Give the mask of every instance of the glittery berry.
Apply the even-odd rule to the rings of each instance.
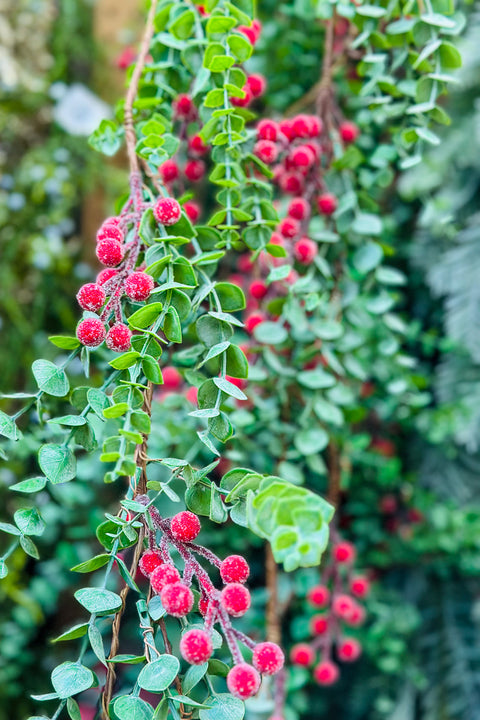
[[[308,265],[312,263],[314,259],[318,252],[318,245],[313,241],[307,237],[303,237],[295,243],[294,248],[294,254],[297,261],[304,265]]]
[[[97,243],[107,239],[116,240],[121,243],[124,238],[123,233],[115,222],[107,221],[100,227],[97,233]]]
[[[290,655],[290,660],[293,665],[296,665],[306,667],[310,666],[315,660],[315,653],[311,646],[305,643],[298,643],[291,648]]]
[[[84,345],[88,347],[97,347],[105,340],[106,334],[106,330],[102,320],[95,318],[87,318],[79,322],[76,330],[76,334],[79,341]]]
[[[341,563],[351,563],[355,559],[356,553],[354,546],[350,542],[344,541],[339,543],[334,547],[333,552],[333,556],[336,562]]]
[[[205,155],[209,150],[208,146],[204,142],[200,135],[197,134],[189,138],[188,143],[188,149],[190,154],[200,156]]]
[[[205,163],[201,160],[190,160],[185,164],[184,173],[186,178],[191,182],[197,182],[201,180],[204,176],[206,171],[206,167]]]
[[[153,209],[154,215],[158,223],[168,226],[173,225],[178,222],[181,216],[181,208],[178,202],[172,198],[162,198],[158,200]]]
[[[300,197],[292,199],[288,207],[288,214],[289,216],[298,220],[303,220],[309,217],[310,213],[310,205],[304,198]]]
[[[290,217],[286,217],[279,223],[278,228],[278,232],[285,238],[292,238],[299,234],[300,229],[300,225],[298,221],[294,218]]]
[[[285,658],[282,650],[276,643],[270,642],[264,642],[256,645],[253,652],[252,661],[253,666],[261,673],[268,675],[272,675],[278,672],[283,667]]]
[[[154,286],[154,281],[152,277],[145,272],[137,271],[128,276],[125,282],[125,292],[130,299],[137,301],[142,301],[148,298]]]
[[[124,250],[122,245],[117,239],[104,239],[97,244],[96,251],[97,257],[102,264],[108,267],[115,267],[122,261],[124,254]]]
[[[88,311],[95,312],[102,307],[106,299],[105,293],[101,287],[94,283],[89,283],[82,286],[77,293],[77,300],[81,308]]]
[[[250,295],[256,299],[262,299],[268,293],[268,288],[265,282],[261,280],[255,280],[250,283],[249,289]]]
[[[96,280],[97,285],[103,285],[109,280],[118,274],[118,270],[111,268],[103,268],[98,274]]]
[[[337,665],[329,660],[324,660],[317,665],[314,669],[313,674],[316,681],[319,685],[328,686],[333,685],[338,679],[340,673]]]
[[[370,583],[367,577],[363,576],[355,576],[351,581],[350,585],[350,589],[353,595],[357,597],[362,598],[366,597],[369,593],[370,589]]]
[[[245,614],[250,607],[251,601],[250,592],[241,583],[228,583],[223,589],[221,593],[221,600],[224,607],[228,614],[234,617],[239,617]]]
[[[128,327],[122,323],[117,323],[109,329],[106,338],[106,343],[107,347],[115,352],[124,352],[130,349],[132,333]]]
[[[197,515],[189,511],[183,511],[172,517],[170,528],[173,536],[179,541],[186,542],[194,540],[199,534],[201,527],[200,521]]]
[[[266,320],[266,316],[262,312],[258,311],[259,312],[253,312],[245,318],[245,328],[248,333],[252,334],[254,329],[260,324]]]
[[[224,583],[245,583],[250,573],[250,569],[246,559],[239,555],[232,555],[225,558],[222,562],[220,568],[220,574]]]
[[[264,94],[267,86],[267,82],[264,76],[257,74],[253,74],[248,76],[246,82],[251,91],[254,98],[257,98]]]
[[[359,129],[353,122],[345,121],[340,124],[339,128],[340,136],[342,140],[345,144],[350,144],[356,141],[360,133]]]
[[[352,662],[356,660],[361,654],[362,648],[360,643],[354,638],[346,638],[337,645],[337,655],[339,660],[346,662]]]
[[[263,119],[258,123],[257,128],[257,135],[259,139],[263,140],[276,141],[278,136],[278,132],[279,132],[277,123],[275,121],[267,119]]]
[[[319,614],[312,617],[310,622],[310,626],[312,634],[317,635],[322,635],[326,633],[328,628],[328,619],[326,615]]]
[[[317,198],[317,204],[319,212],[324,215],[328,216],[332,215],[335,211],[337,207],[337,200],[336,196],[331,193],[324,193]]]
[[[274,142],[267,140],[259,140],[254,147],[254,154],[263,162],[267,164],[272,164],[277,159],[278,155],[278,149]]]
[[[161,178],[166,183],[175,181],[179,176],[179,169],[177,164],[174,160],[170,159],[160,165],[158,170]]]
[[[179,94],[173,103],[173,109],[175,118],[177,119],[189,121],[195,119],[196,115],[196,108],[191,97],[187,94]]]
[[[203,630],[199,629],[193,629],[185,632],[180,641],[180,651],[183,658],[189,663],[193,665],[199,665],[207,661],[211,656],[213,652],[213,648],[212,641],[208,634]]]
[[[163,562],[160,553],[150,550],[146,550],[143,554],[140,559],[139,563],[139,567],[141,571],[145,576],[149,577],[155,569],[159,567]]]
[[[167,390],[171,390],[173,391],[179,389],[183,382],[183,378],[179,372],[175,367],[168,366],[162,369],[163,383],[163,388]]]
[[[180,574],[176,567],[169,563],[163,563],[160,558],[160,562],[151,573],[150,581],[152,588],[155,593],[159,594],[165,586],[180,582]]]
[[[186,201],[183,206],[185,212],[190,221],[193,223],[197,222],[200,216],[201,212],[201,208],[196,202],[192,201]]]
[[[250,698],[258,692],[261,682],[260,676],[256,669],[247,663],[241,663],[232,667],[227,676],[227,685],[228,689],[233,696],[243,700]]]
[[[194,598],[192,590],[181,582],[165,585],[161,591],[160,596],[162,604],[166,612],[174,617],[184,617],[192,610],[194,602]]]

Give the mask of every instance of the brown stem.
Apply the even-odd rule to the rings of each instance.
[[[268,599],[266,613],[266,632],[268,641],[280,644],[281,638],[280,615],[278,601],[278,578],[277,565],[274,558],[272,549],[269,543],[266,544],[266,556],[265,560],[266,574],[266,584],[268,592]]]
[[[335,15],[335,9],[333,9],[333,14],[331,18],[326,21],[324,50],[321,76],[316,99],[316,112],[323,119],[325,136],[328,138],[333,127],[334,100],[332,80],[334,67],[333,62],[334,33]]]
[[[134,498],[140,495],[145,495],[147,491],[147,480],[146,469],[148,457],[148,436],[144,435],[143,443],[136,448],[135,459],[136,466],[141,468],[141,473],[134,494]],[[153,393],[153,383],[148,380],[147,389],[144,393],[143,411],[147,413],[150,418]]]

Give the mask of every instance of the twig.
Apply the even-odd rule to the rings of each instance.
[[[268,641],[280,644],[281,640],[280,618],[278,602],[278,578],[277,567],[270,544],[266,543],[266,550],[265,566],[266,570],[266,584],[268,592],[268,597],[266,613],[266,632]]]

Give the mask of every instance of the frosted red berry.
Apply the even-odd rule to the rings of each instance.
[[[338,666],[330,660],[324,660],[315,667],[313,672],[314,678],[319,685],[328,686],[333,685],[338,680],[340,672]]]
[[[252,297],[259,300],[265,297],[268,291],[268,288],[265,282],[261,280],[255,280],[251,282],[249,287],[249,291]]]
[[[294,218],[290,217],[285,217],[279,224],[277,229],[280,234],[285,238],[294,238],[299,233],[300,229],[300,225],[298,221]]]
[[[166,612],[174,617],[184,617],[192,610],[194,602],[194,597],[190,588],[180,582],[166,585],[161,591],[160,596],[162,604]]]
[[[340,660],[346,662],[353,662],[358,659],[361,654],[362,649],[361,645],[357,639],[353,638],[346,638],[337,645],[337,655]]]
[[[159,167],[159,172],[160,176],[165,183],[172,182],[179,178],[179,169],[177,164],[174,160],[170,159],[162,163]]]
[[[315,156],[311,149],[307,146],[303,146],[299,146],[293,150],[290,156],[290,160],[295,167],[306,168],[311,168],[315,161]]]
[[[270,642],[264,642],[256,645],[253,652],[252,663],[256,670],[263,674],[272,675],[278,672],[283,667],[285,658],[282,650],[276,643]]]
[[[319,614],[312,617],[310,622],[310,626],[312,634],[317,635],[322,635],[326,633],[328,629],[328,619],[326,615]]]
[[[294,254],[297,261],[304,265],[308,265],[312,263],[314,259],[318,252],[318,246],[315,242],[308,238],[304,237],[297,241],[294,246]]]
[[[154,280],[148,273],[137,271],[130,274],[125,281],[125,292],[130,299],[137,301],[143,301],[147,299],[154,287]]]
[[[370,588],[370,583],[367,577],[363,576],[355,576],[351,581],[350,585],[350,589],[353,595],[360,598],[365,598],[369,594]]]
[[[162,589],[168,585],[180,582],[180,574],[176,567],[169,563],[163,563],[160,558],[160,563],[155,567],[151,573],[150,580],[153,591],[159,595]]]
[[[103,285],[107,282],[112,278],[118,274],[118,270],[111,268],[103,268],[98,274],[96,280],[97,285]]]
[[[94,283],[89,283],[82,286],[77,293],[77,300],[81,308],[88,311],[95,312],[102,307],[106,299],[105,293],[101,287]]]
[[[337,594],[333,599],[332,606],[332,610],[334,614],[338,617],[342,619],[347,619],[351,617],[351,615],[355,608],[356,603],[351,597],[345,594]]]
[[[246,82],[251,91],[254,98],[259,97],[264,94],[267,86],[267,82],[264,76],[257,74],[253,74],[248,76]]]
[[[109,221],[105,221],[100,228],[97,233],[97,242],[109,239],[116,240],[121,243],[124,238],[123,233],[118,226],[117,222]]]
[[[130,349],[132,333],[128,327],[122,323],[115,323],[109,330],[106,336],[106,343],[107,347],[115,352],[124,352]]]
[[[279,128],[278,130],[278,125],[275,121],[267,119],[263,119],[258,123],[257,128],[257,135],[259,139],[263,140],[276,141],[278,136]]]
[[[232,667],[227,676],[227,685],[228,689],[233,696],[243,700],[250,698],[258,692],[261,682],[261,678],[256,669],[247,663],[241,663]]]
[[[173,107],[174,115],[176,119],[185,120],[187,121],[192,120],[196,117],[196,108],[191,97],[187,94],[179,94],[173,103]]]
[[[355,548],[352,543],[346,542],[348,541],[344,541],[339,543],[334,547],[333,552],[333,556],[336,562],[341,563],[351,563],[355,559],[356,553]]]
[[[310,213],[310,205],[304,198],[300,197],[292,199],[288,207],[288,214],[289,216],[298,220],[303,220],[309,217]]]
[[[244,583],[248,579],[250,572],[249,566],[245,558],[239,555],[232,555],[225,558],[222,562],[220,568],[220,574],[224,583]]]
[[[206,167],[205,163],[201,160],[190,160],[185,164],[184,171],[185,177],[191,182],[197,182],[201,180],[204,176],[206,171]]]
[[[183,511],[172,517],[170,528],[173,536],[178,540],[184,542],[188,542],[194,540],[199,534],[201,527],[200,521],[197,515],[189,511]]]
[[[241,583],[228,583],[223,589],[221,593],[221,601],[227,613],[233,617],[239,617],[245,614],[248,610],[250,608],[251,600],[250,592]]]
[[[108,267],[115,267],[122,261],[124,254],[124,250],[122,245],[118,240],[112,239],[104,239],[97,244],[96,251],[97,257],[102,264]]]
[[[177,200],[170,198],[160,198],[155,205],[153,211],[156,219],[158,223],[168,226],[173,225],[178,222],[181,216],[181,208]]]
[[[263,162],[267,164],[272,164],[277,159],[278,155],[278,149],[274,142],[267,140],[259,140],[254,147],[254,154]]]
[[[163,388],[167,390],[175,390],[179,389],[183,382],[183,378],[179,372],[176,368],[171,366],[168,366],[162,369],[163,383]]]
[[[202,156],[206,154],[209,150],[209,148],[204,142],[200,135],[197,134],[189,138],[188,143],[188,148],[189,152],[193,155]]]
[[[359,129],[353,122],[345,121],[340,124],[339,128],[340,136],[342,140],[345,144],[350,144],[356,141],[360,133]]]
[[[287,172],[280,175],[279,183],[281,188],[285,193],[297,195],[302,193],[304,189],[305,183],[304,179],[299,173],[293,172]]]
[[[213,648],[212,641],[208,634],[203,630],[199,629],[193,629],[185,632],[180,641],[180,651],[183,658],[189,663],[193,665],[198,665],[207,661],[211,656],[213,652]]]
[[[163,561],[161,556],[158,552],[150,550],[146,550],[143,554],[140,559],[139,563],[139,567],[141,571],[145,576],[149,577],[155,569],[161,565]]]
[[[198,609],[200,613],[204,616],[205,616],[208,610],[209,602],[210,602],[208,598],[204,596],[202,596],[198,601]]]
[[[201,208],[196,202],[192,201],[186,201],[183,206],[185,212],[190,221],[193,223],[197,222],[200,216],[201,212]]]
[[[315,659],[315,652],[311,646],[305,643],[298,643],[291,648],[290,655],[290,660],[292,664],[304,667],[311,666]]]
[[[332,215],[335,211],[337,207],[337,200],[336,196],[331,193],[324,193],[317,198],[317,204],[319,212],[324,215],[328,216]]]
[[[262,312],[253,312],[245,318],[245,328],[248,333],[252,334],[255,328],[260,324],[266,320],[266,316]]]
[[[97,347],[105,340],[106,334],[106,330],[102,320],[95,318],[87,318],[79,322],[76,330],[76,334],[79,341],[84,345],[88,347]]]

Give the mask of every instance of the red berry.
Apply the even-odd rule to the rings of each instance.
[[[192,201],[186,201],[183,206],[185,212],[190,221],[193,223],[197,222],[200,216],[201,212],[201,208],[196,202]]]
[[[174,160],[170,159],[160,165],[158,170],[163,182],[167,183],[175,181],[179,176],[179,169],[177,164]]]
[[[262,28],[262,24],[261,23],[258,19],[253,19],[251,27],[255,34],[255,40],[256,42],[259,38],[261,33]]]
[[[369,593],[370,589],[370,583],[367,577],[363,576],[355,576],[351,581],[350,585],[350,589],[353,595],[357,597],[362,598],[366,597]]]
[[[288,214],[289,216],[298,220],[303,220],[309,217],[310,213],[310,206],[308,202],[303,197],[299,197],[291,200],[291,201],[288,207]]]
[[[240,107],[247,107],[251,103],[253,99],[253,95],[251,90],[248,85],[244,85],[242,89],[245,94],[245,96],[241,98],[239,97],[230,97],[230,101],[233,106]]]
[[[356,141],[360,133],[359,129],[353,122],[345,121],[340,124],[339,130],[341,138],[345,144],[350,144]]]
[[[106,343],[107,347],[115,352],[124,352],[130,349],[132,333],[126,325],[122,323],[115,323],[109,330],[106,336]]]
[[[124,255],[124,251],[123,247],[119,241],[114,239],[104,239],[97,244],[96,251],[97,257],[102,264],[108,267],[116,267],[122,260]]]
[[[76,333],[78,340],[84,345],[88,347],[97,347],[105,340],[106,332],[105,326],[100,319],[92,318],[88,318],[81,321],[77,326]]]
[[[310,625],[312,634],[317,635],[322,635],[326,633],[328,628],[328,619],[326,615],[319,614],[311,618]]]
[[[197,182],[203,178],[206,171],[206,167],[205,163],[201,160],[189,160],[186,164],[184,170],[185,177],[191,182]]]
[[[201,527],[200,521],[197,515],[189,511],[182,511],[176,515],[171,519],[170,528],[173,536],[178,540],[184,542],[188,542],[194,540],[199,534]]]
[[[245,614],[250,607],[251,599],[248,589],[239,583],[228,583],[223,589],[221,593],[221,600],[224,607],[228,614],[234,617],[239,617]]]
[[[155,593],[160,594],[163,588],[171,584],[178,583],[180,580],[180,574],[176,567],[169,563],[163,563],[160,558],[160,563],[155,567],[151,573],[150,581],[152,588]]]
[[[158,200],[153,209],[154,215],[158,223],[168,226],[173,225],[178,222],[181,216],[181,208],[177,200],[170,198],[162,198]]]
[[[189,121],[195,119],[196,115],[196,108],[191,97],[187,94],[179,94],[173,103],[173,109],[175,118],[177,119]]]
[[[105,293],[101,287],[94,283],[89,283],[82,286],[77,293],[77,300],[81,308],[88,311],[95,312],[102,307],[106,299]]]
[[[299,173],[293,172],[286,172],[281,175],[279,179],[279,183],[281,188],[285,193],[297,195],[302,193],[304,189],[305,182],[303,177]]]
[[[200,613],[204,616],[206,615],[210,601],[209,601],[208,597],[202,596],[198,601],[198,609]]]
[[[345,594],[339,594],[334,597],[332,604],[332,610],[335,615],[342,619],[346,619],[350,618],[355,608],[356,603],[351,597]]]
[[[105,221],[97,232],[97,243],[107,239],[116,240],[119,242],[123,242],[124,237],[122,232],[116,223],[111,221]]]
[[[306,667],[310,666],[315,660],[315,653],[311,646],[305,643],[298,643],[291,648],[290,655],[290,660],[293,665],[296,665]]]
[[[337,655],[340,660],[346,662],[352,662],[356,660],[361,654],[362,648],[360,643],[354,638],[345,638],[337,647]]]
[[[270,642],[264,642],[256,645],[253,652],[252,661],[253,666],[261,673],[268,675],[272,675],[278,672],[283,667],[285,658],[282,650],[276,643]]]
[[[141,571],[145,576],[149,577],[152,572],[163,563],[161,555],[157,552],[150,550],[146,550],[143,554],[140,559],[139,563],[139,567]]]
[[[105,268],[99,272],[97,276],[96,281],[97,285],[104,285],[109,280],[118,274],[117,270],[113,268]]]
[[[249,290],[250,294],[256,299],[262,299],[268,293],[268,288],[264,281],[260,280],[255,280],[250,283]]]
[[[320,118],[314,115],[308,115],[309,138],[314,138],[321,134],[323,128],[323,124]]]
[[[152,277],[145,272],[137,271],[128,276],[125,282],[125,291],[128,297],[133,300],[140,301],[146,300],[149,296],[154,286],[154,281]]]
[[[197,405],[198,399],[198,388],[193,386],[189,388],[188,389],[185,395],[186,399],[194,405]]]
[[[255,327],[265,321],[266,317],[264,313],[259,311],[257,312],[253,312],[245,318],[244,322],[246,331],[250,334],[252,334]]]
[[[258,123],[257,128],[257,134],[259,139],[263,140],[276,141],[278,136],[278,126],[276,122],[272,120],[267,119],[263,119]]]
[[[199,665],[207,661],[211,656],[213,652],[213,648],[212,641],[208,634],[203,630],[199,629],[193,629],[185,632],[180,641],[180,651],[183,658],[189,663],[193,665]]]
[[[204,142],[200,135],[197,134],[189,138],[188,143],[188,148],[189,152],[193,155],[202,156],[209,152],[209,148]]]
[[[252,45],[254,45],[257,39],[257,35],[254,28],[242,25],[235,28],[246,37]]]
[[[294,139],[295,135],[293,129],[293,120],[289,119],[284,119],[279,122],[279,128],[282,134],[289,140]]]
[[[316,681],[319,685],[329,686],[334,684],[338,679],[340,673],[337,665],[329,660],[324,660],[317,665],[314,669],[313,674]]]
[[[237,262],[238,270],[242,273],[248,274],[252,271],[254,266],[248,254],[244,254],[239,257]]]
[[[183,382],[183,378],[179,372],[176,368],[171,366],[168,366],[162,369],[163,383],[163,388],[167,390],[176,390],[180,388]]]
[[[292,238],[299,234],[300,228],[300,224],[295,218],[285,217],[279,224],[277,229],[280,234],[285,238]]]
[[[194,598],[192,590],[181,582],[165,585],[161,591],[160,596],[162,604],[166,612],[174,617],[184,617],[192,610],[194,602]]]
[[[253,696],[258,692],[261,682],[260,676],[256,669],[247,663],[241,663],[232,667],[227,676],[227,685],[228,689],[233,696],[243,700]]]
[[[272,164],[277,159],[278,155],[278,149],[274,142],[267,140],[259,140],[254,147],[254,154],[263,162],[267,164]]]
[[[246,82],[251,91],[254,98],[259,97],[264,94],[267,86],[267,82],[264,76],[257,74],[253,74],[248,76]]]
[[[290,155],[290,159],[292,163],[295,167],[308,168],[312,167],[315,161],[315,156],[311,149],[305,145],[303,145],[295,148]]]
[[[239,555],[232,555],[225,558],[222,562],[220,568],[220,574],[224,583],[245,583],[250,573],[250,569],[246,559]]]
[[[365,609],[360,605],[353,600],[353,605],[347,617],[344,618],[344,621],[349,625],[355,627],[361,626],[365,620]]]
[[[341,563],[350,563],[354,561],[356,554],[355,548],[352,543],[346,541],[342,541],[335,546],[333,550],[333,556],[336,562]]]
[[[316,243],[307,237],[303,237],[295,243],[294,248],[294,253],[295,257],[301,264],[308,265],[312,263],[314,259],[318,252],[318,247]]]
[[[337,207],[337,200],[336,196],[331,193],[324,193],[317,198],[317,204],[319,212],[324,215],[328,216],[332,215],[335,211]]]

